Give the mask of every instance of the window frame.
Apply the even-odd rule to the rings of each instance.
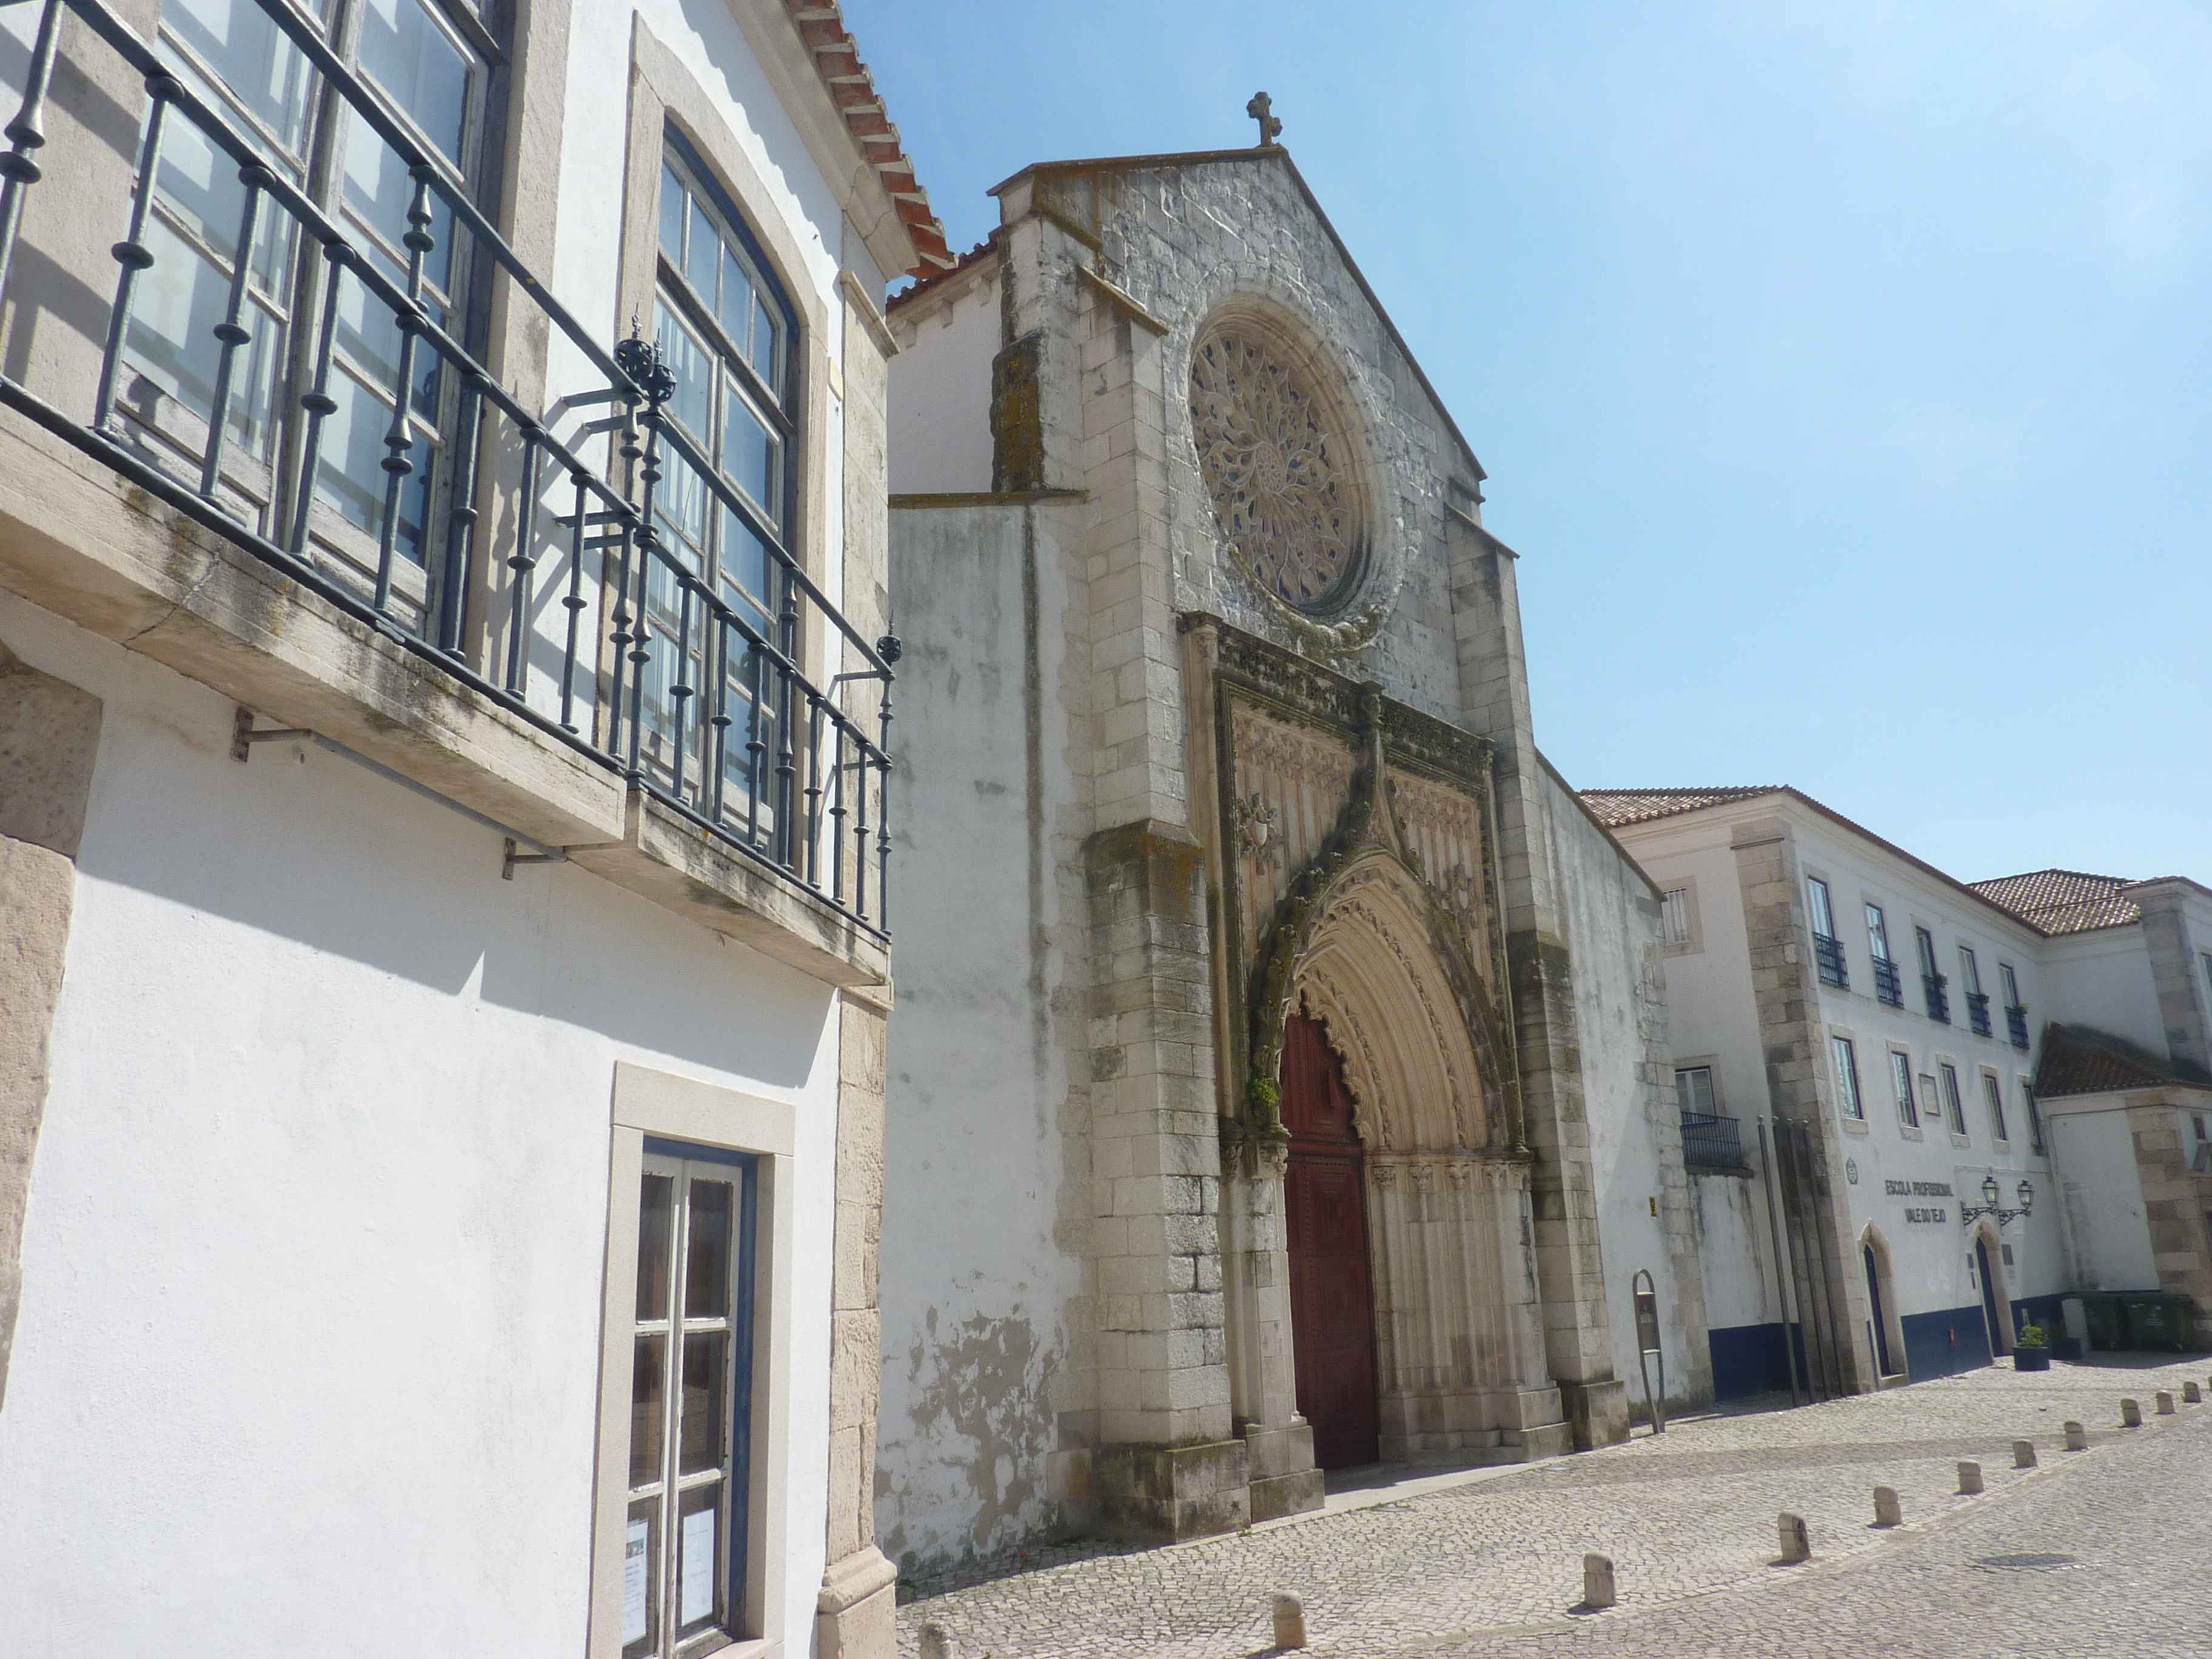
[[[1938,1055],[1936,1059],[1937,1073],[1942,1090],[1941,1102],[1946,1123],[1955,1146],[1971,1146],[1971,1135],[1966,1127],[1963,1103],[1963,1091],[1959,1076],[1958,1061],[1949,1057]]]
[[[2035,1156],[2045,1156],[2047,1152],[2046,1134],[2033,1079],[2026,1075],[2019,1075],[2017,1079],[2030,1132],[2030,1152]]]
[[[1977,1067],[1981,1082],[1983,1096],[1993,1137],[1993,1145],[2000,1148],[2008,1148],[2011,1143],[2010,1127],[2005,1110],[2002,1097],[2003,1091],[2000,1074],[1992,1066],[1983,1066]]]
[[[1661,940],[1663,954],[1669,956],[1696,954],[1703,950],[1702,917],[1697,884],[1694,878],[1682,877],[1661,884]],[[1671,937],[1667,919],[1668,900],[1680,896],[1679,913],[1684,931],[1680,939]]]
[[[1722,1116],[1718,1070],[1715,1062],[1709,1059],[1700,1059],[1694,1061],[1676,1064],[1674,1070],[1678,1115],[1686,1115],[1698,1109],[1686,1103],[1683,1098],[1683,1079],[1694,1073],[1702,1073],[1705,1075],[1709,1104],[1704,1109],[1708,1115]]]
[[[784,1565],[792,1462],[787,1426],[791,1403],[778,1382],[792,1375],[797,1114],[793,1105],[626,1062],[617,1062],[611,1097],[598,1438],[594,1454],[590,1601],[586,1652],[590,1659],[620,1659],[627,1526],[641,1184],[653,1145],[681,1142],[704,1163],[720,1153],[752,1158],[756,1183],[750,1283],[752,1303],[743,1595],[732,1600],[740,1608],[741,1631],[699,1632],[674,1649],[684,1659],[712,1652],[733,1659],[764,1659],[792,1638],[793,1613],[787,1605]]]
[[[1891,1079],[1898,1109],[1900,1130],[1911,1138],[1918,1139],[1923,1133],[1917,1094],[1913,1087],[1914,1068],[1909,1048],[1892,1042],[1886,1046],[1890,1062]]]
[[[1848,1032],[1832,1030],[1829,1034],[1830,1058],[1837,1074],[1838,1105],[1840,1120],[1847,1126],[1866,1127],[1866,1117],[1863,1088],[1856,1061],[1855,1037]]]

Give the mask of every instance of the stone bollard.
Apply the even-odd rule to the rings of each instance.
[[[2182,1398],[2185,1403],[2201,1403],[2203,1397],[2202,1389],[2198,1383],[2192,1380],[2184,1382]]]
[[[1895,1489],[1885,1486],[1874,1488],[1875,1528],[1893,1528],[1902,1523],[1900,1499]]]
[[[2088,1445],[2085,1427],[2080,1421],[2069,1420],[2064,1425],[2065,1449],[2070,1452],[2086,1451]]]
[[[2157,1415],[2173,1415],[2176,1410],[2173,1396],[2170,1392],[2160,1391],[2154,1395],[2154,1411]]]
[[[2133,1398],[2124,1397],[2120,1401],[2122,1426],[2130,1428],[2142,1426],[2142,1418],[2138,1401]]]
[[[1970,1461],[1960,1461],[1957,1465],[1959,1495],[1975,1495],[1985,1491],[1982,1469],[1978,1462]]]
[[[1276,1594],[1273,1601],[1273,1641],[1275,1649],[1282,1650],[1304,1649],[1308,1641],[1301,1601],[1297,1596],[1286,1594]]]
[[[2012,1443],[2014,1466],[2017,1468],[2033,1468],[2038,1466],[2037,1454],[2033,1441],[2020,1438]]]
[[[1808,1559],[1811,1554],[1808,1533],[1806,1523],[1801,1516],[1784,1512],[1778,1516],[1781,1561],[1784,1564],[1797,1564]]]
[[[1583,1608],[1590,1612],[1614,1607],[1616,1600],[1615,1568],[1611,1558],[1599,1553],[1586,1553],[1583,1558]]]
[[[922,1624],[920,1633],[920,1659],[959,1659],[958,1644],[943,1625],[934,1622]]]

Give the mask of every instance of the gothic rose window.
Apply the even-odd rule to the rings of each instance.
[[[1358,573],[1362,497],[1349,445],[1334,415],[1304,369],[1261,337],[1229,326],[1208,331],[1194,350],[1190,382],[1190,411],[1200,470],[1222,529],[1251,575],[1280,599],[1305,612],[1324,612],[1336,607]]]

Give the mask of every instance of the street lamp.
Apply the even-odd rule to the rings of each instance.
[[[1995,1216],[2000,1226],[2016,1217],[2024,1217],[2031,1213],[2034,1193],[2032,1183],[2023,1177],[2016,1188],[2018,1208],[2001,1208],[2002,1188],[1996,1176],[1992,1174],[1986,1176],[1980,1187],[1984,1201],[1981,1206],[1964,1205],[1960,1212],[1962,1221],[1968,1223],[1983,1215]]]

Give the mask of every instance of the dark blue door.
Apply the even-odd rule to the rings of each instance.
[[[1879,1371],[1884,1376],[1896,1375],[1888,1344],[1884,1306],[1875,1252],[1870,1243],[1863,1245],[1863,1249]]]

